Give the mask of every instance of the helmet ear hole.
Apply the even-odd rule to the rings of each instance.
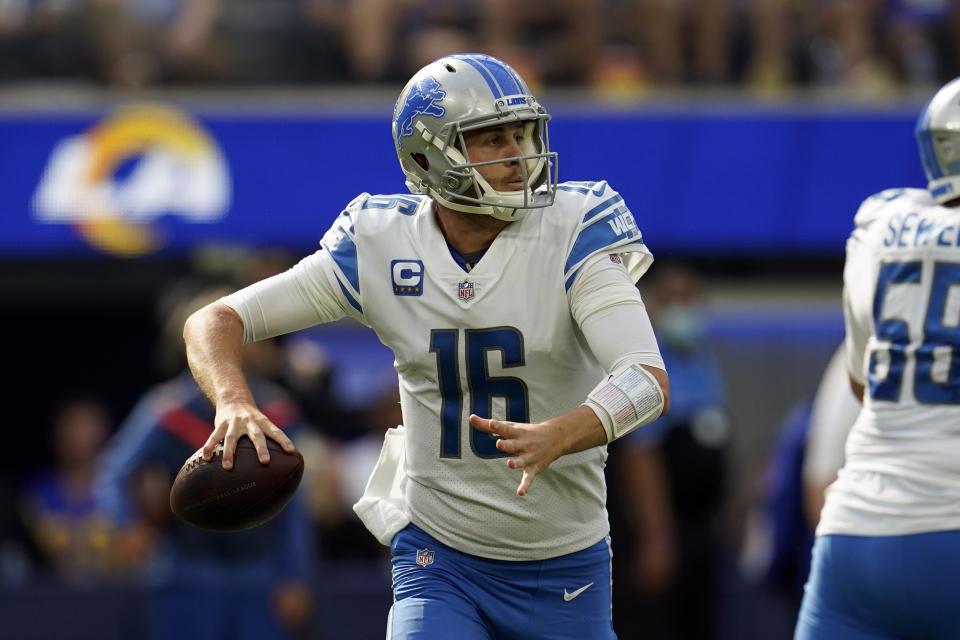
[[[411,153],[412,158],[424,171],[428,171],[430,166],[429,162],[424,154],[420,153]]]

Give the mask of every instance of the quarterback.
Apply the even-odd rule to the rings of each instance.
[[[960,252],[955,241],[960,222],[960,82],[957,78],[938,91],[921,114],[915,130],[928,189],[890,189],[866,199],[855,216],[855,228],[847,243],[844,282],[845,343],[850,384],[864,404],[845,442],[845,464],[827,491],[816,534],[811,569],[795,633],[796,640],[960,639],[960,597],[956,585],[960,570],[960,281]]]
[[[440,58],[415,74],[400,94],[392,119],[393,139],[410,194],[360,195],[349,203],[320,241],[320,249],[290,270],[236,292],[194,314],[184,328],[189,361],[197,381],[217,407],[215,430],[204,448],[207,459],[217,441],[224,441],[223,466],[230,467],[237,437],[248,434],[266,461],[265,436],[289,448],[293,445],[255,406],[239,368],[240,345],[349,316],[372,329],[395,356],[404,424],[388,431],[379,461],[355,510],[370,531],[393,551],[394,600],[387,631],[391,638],[612,638],[609,533],[603,468],[607,443],[658,417],[668,409],[668,380],[650,323],[635,284],[653,259],[623,198],[604,181],[557,183],[557,154],[549,150],[547,126],[550,116],[512,67],[481,53]]]

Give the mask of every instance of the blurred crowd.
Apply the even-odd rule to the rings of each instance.
[[[796,86],[839,86],[876,94],[902,86],[936,84],[960,73],[960,15],[955,0],[551,0],[515,2],[499,0],[0,0],[0,82],[40,79],[71,79],[127,88],[164,85],[225,84],[401,83],[427,62],[452,52],[481,51],[506,60],[534,85],[548,84],[587,87],[617,95],[637,95],[647,90],[683,86],[737,86],[768,93]]]
[[[108,388],[77,393],[70,389],[51,389],[55,402],[40,440],[50,446],[42,463],[25,474],[0,483],[0,589],[53,583],[75,593],[90,589],[129,588],[148,595],[147,615],[139,621],[141,633],[154,640],[173,639],[199,633],[208,637],[260,640],[315,637],[315,579],[331,561],[388,562],[385,549],[366,533],[351,511],[377,458],[384,430],[400,423],[398,382],[389,352],[352,327],[337,327],[244,346],[244,365],[255,397],[271,420],[290,435],[307,460],[300,491],[277,518],[251,530],[227,534],[201,530],[175,518],[169,508],[169,488],[185,460],[203,444],[212,431],[214,411],[187,369],[181,332],[189,313],[237,288],[292,265],[286,254],[265,252],[254,258],[221,256],[157,294],[157,345],[148,364],[158,382],[144,389],[126,415],[117,415]],[[384,567],[382,577],[387,584],[389,571]],[[66,633],[62,637],[91,637]]]

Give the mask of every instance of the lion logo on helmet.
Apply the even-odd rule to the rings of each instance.
[[[427,115],[439,118],[445,114],[445,109],[440,103],[446,96],[446,92],[441,88],[441,84],[433,77],[427,76],[412,86],[396,118],[397,138],[410,137],[413,133],[413,119],[419,115]]]

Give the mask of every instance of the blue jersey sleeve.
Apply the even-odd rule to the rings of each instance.
[[[405,216],[414,215],[424,199],[423,197],[404,195],[371,195],[364,192],[348,204],[324,236],[320,243],[323,250],[327,251],[334,261],[338,283],[347,301],[358,313],[363,314],[357,241],[356,221],[360,215],[370,215],[369,210],[387,210]]]
[[[333,224],[323,237],[320,243],[323,250],[327,251],[334,261],[338,283],[347,301],[358,312],[362,314],[361,297],[359,278],[359,270],[354,217],[358,209],[370,196],[365,192],[350,202],[336,219]]]
[[[636,281],[653,259],[646,247],[633,215],[626,205],[621,195],[607,185],[605,181],[595,183],[564,183],[557,188],[582,195],[581,215],[567,254],[564,270],[566,289],[570,288],[580,267],[590,257],[601,252],[621,254],[638,254],[627,259],[627,266]]]

